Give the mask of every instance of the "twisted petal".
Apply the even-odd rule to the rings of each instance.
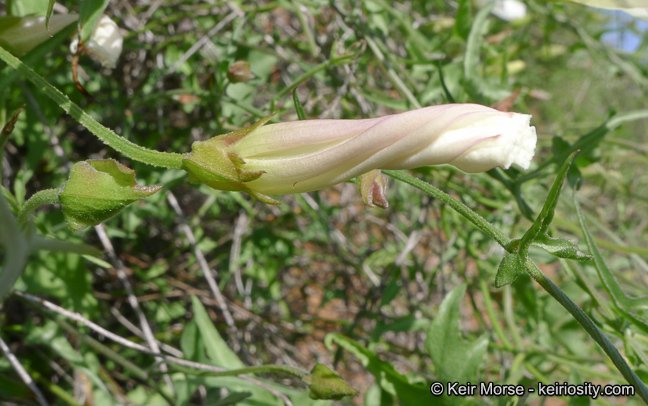
[[[249,171],[264,171],[263,176],[244,184],[248,189],[265,194],[285,194],[306,192],[319,189],[348,180],[375,169],[406,169],[429,165],[451,164],[469,173],[485,171],[497,166],[508,168],[513,164],[527,169],[534,152],[536,141],[535,128],[529,126],[530,116],[513,113],[505,113],[483,106],[471,104],[450,104],[424,108],[379,118],[359,120],[313,120],[265,125],[254,130],[231,146],[231,151],[243,160],[242,168]]]

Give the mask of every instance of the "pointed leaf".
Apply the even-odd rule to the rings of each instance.
[[[533,244],[542,248],[551,254],[557,257],[581,261],[592,261],[592,256],[586,254],[581,251],[580,250],[577,245],[565,239],[552,238],[546,235],[539,235],[536,239]]]
[[[466,289],[466,284],[455,287],[443,301],[436,316],[428,330],[425,345],[431,356],[438,380],[444,382],[459,382],[464,383],[469,381],[473,382],[479,378],[478,369],[488,345],[488,337],[484,335],[473,342],[467,342],[463,339],[460,328],[460,305]]]
[[[237,369],[244,368],[245,365],[232,350],[228,347],[226,343],[222,338],[213,324],[200,300],[193,294],[191,298],[194,314],[194,318],[209,358],[213,361],[215,365],[229,369]]]
[[[351,339],[336,333],[331,333],[326,336],[325,343],[330,349],[330,343],[335,343],[355,356],[363,365],[375,378],[378,385],[385,391],[399,398],[402,404],[407,405],[426,404],[430,399],[429,388],[425,385],[411,382],[407,377],[399,373],[391,363],[381,360],[379,356],[364,346]]]
[[[50,18],[52,14],[54,5],[56,1],[57,0],[49,0],[46,15],[46,29],[50,36],[54,36],[51,33],[49,28]]]
[[[482,43],[483,41],[483,33],[485,29],[488,15],[494,6],[495,2],[491,2],[479,11],[474,18],[467,40],[467,48],[465,53],[464,66],[464,75],[466,79],[476,79],[478,75],[478,68]]]
[[[302,105],[298,97],[297,93],[297,89],[295,88],[292,93],[292,95],[296,112],[299,120],[306,120],[306,116],[303,109]]]
[[[510,253],[504,257],[499,266],[495,281],[495,284],[497,288],[507,285],[513,282],[521,275],[525,272],[525,268],[526,258],[517,253]]]
[[[574,196],[574,205],[584,237],[593,259],[594,265],[603,286],[608,294],[611,298],[614,306],[627,312],[638,309],[644,309],[648,308],[648,296],[637,298],[630,297],[620,287],[615,277],[607,266],[603,259],[585,222],[585,220],[576,196]]]
[[[540,213],[533,224],[521,239],[520,252],[526,257],[530,244],[540,235],[545,234],[553,219],[555,210],[561,190],[563,182],[574,158],[578,151],[574,151],[565,161],[560,169],[548,195],[544,205]]]

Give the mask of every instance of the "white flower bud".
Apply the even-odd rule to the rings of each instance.
[[[498,111],[485,106],[470,104],[450,104],[424,108],[379,118],[359,120],[311,120],[265,125],[253,131],[231,147],[231,151],[246,163],[240,166],[247,171],[265,171],[258,179],[248,182],[246,186],[261,193],[284,194],[312,191],[349,180],[374,169],[407,169],[430,165],[450,164],[468,173],[482,172],[498,166],[508,168],[513,164],[525,169],[529,166],[536,144],[535,128],[528,125],[532,116]]]
[[[524,169],[528,168],[536,145],[535,128],[529,125],[531,115],[501,112],[488,107],[472,104],[451,104],[423,108],[380,118],[356,120],[310,120],[263,125],[263,121],[240,131],[194,143],[192,151],[183,162],[195,180],[219,189],[246,191],[262,198],[267,194],[289,194],[313,191],[351,179],[375,169],[407,169],[430,165],[450,164],[469,173],[485,171],[497,166],[505,168],[516,165]]]
[[[99,19],[89,40],[84,44],[86,52],[91,58],[100,63],[103,67],[113,69],[122,51],[123,38],[116,23],[106,15],[102,15]],[[71,52],[76,53],[78,45],[78,39],[75,39],[70,46]]]

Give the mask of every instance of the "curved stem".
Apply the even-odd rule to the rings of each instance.
[[[528,260],[526,266],[527,271],[532,277],[539,284],[567,310],[599,345],[611,359],[614,364],[628,382],[633,385],[642,399],[648,404],[648,389],[635,373],[625,361],[619,352],[582,309],[575,304],[562,290],[543,274],[541,270],[530,260]]]
[[[301,369],[285,365],[279,365],[267,364],[269,365],[254,366],[230,370],[224,370],[219,372],[213,371],[201,371],[195,374],[201,375],[218,377],[227,376],[236,376],[249,374],[266,373],[282,373],[299,378],[303,378],[309,375],[308,372]]]
[[[489,235],[493,238],[506,250],[511,240],[502,232],[496,228],[485,219],[462,203],[458,201],[446,193],[436,188],[428,183],[414,177],[402,171],[386,170],[382,170],[383,173],[393,178],[409,184],[419,189],[433,197],[442,201],[472,222],[481,230]]]
[[[540,286],[563,306],[598,344],[610,358],[618,370],[629,383],[634,386],[641,398],[648,404],[648,389],[626,362],[616,348],[594,323],[585,312],[572,301],[560,288],[547,278],[532,260],[527,259],[526,266],[526,271]],[[445,193],[427,183],[400,171],[394,171],[382,170],[385,174],[409,184],[444,202],[468,219],[479,228],[493,237],[506,250],[511,240],[480,216],[469,208]]]
[[[182,169],[182,159],[186,156],[183,154],[162,152],[145,148],[125,139],[99,123],[55,87],[0,46],[0,58],[21,75],[32,83],[70,115],[107,145],[130,159],[154,166],[178,169]]]
[[[22,207],[18,215],[18,220],[19,224],[24,224],[27,218],[27,216],[37,209],[39,207],[46,204],[55,204],[59,203],[59,189],[45,189],[37,192],[28,199]]]

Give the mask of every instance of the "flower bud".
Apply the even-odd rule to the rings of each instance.
[[[115,215],[125,207],[135,201],[149,196],[157,192],[162,186],[143,187],[136,184],[135,171],[128,168],[112,159],[90,160],[76,163],[72,168],[69,179],[58,196],[69,228],[76,231],[92,226],[97,225]]]
[[[102,15],[97,22],[94,28],[93,32],[88,41],[84,43],[85,51],[91,58],[100,63],[103,67],[113,69],[116,67],[116,63],[122,51],[123,42],[123,38],[116,23],[106,15]],[[78,46],[78,39],[75,39],[70,46],[71,53],[76,53]]]
[[[236,61],[228,67],[227,72],[227,77],[231,83],[247,82],[255,77],[250,71],[250,63],[246,61]]]
[[[486,171],[495,167],[509,168],[512,164],[527,169],[533,156],[536,143],[535,128],[529,125],[531,115],[502,112],[484,106],[472,104],[449,104],[429,107],[373,119],[349,120],[310,120],[264,125],[271,117],[266,118],[248,128],[191,145],[193,150],[183,161],[193,180],[201,182],[217,189],[245,191],[257,197],[268,198],[267,194],[290,194],[318,190],[356,177],[375,169],[408,169],[430,165],[450,164],[466,172],[472,173]]]
[[[17,55],[22,55],[47,40],[51,37],[46,28],[46,17],[14,17],[0,16],[0,44],[11,52]],[[55,14],[50,17],[49,28],[52,36],[77,20],[79,16],[75,14]]]
[[[359,191],[366,206],[371,207],[379,207],[385,209],[389,207],[389,204],[386,197],[386,181],[380,170],[373,170],[361,175],[357,179],[357,186]]]

